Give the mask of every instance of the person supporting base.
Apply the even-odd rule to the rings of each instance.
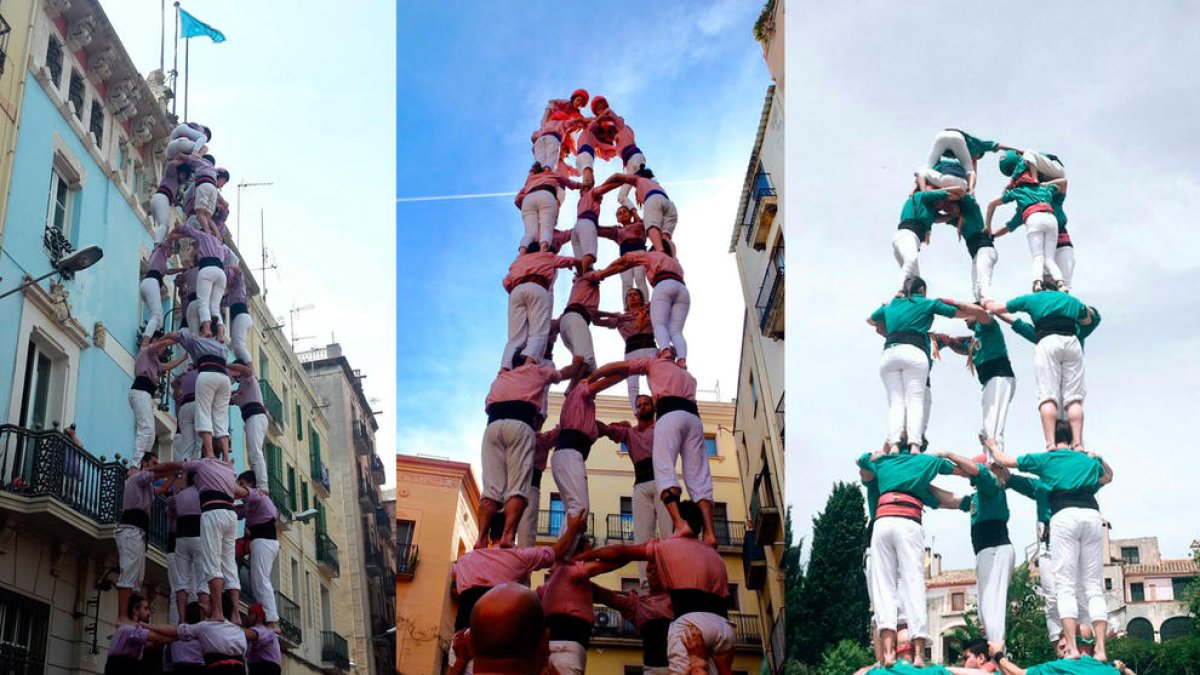
[[[124,484],[120,520],[114,535],[120,570],[116,586],[118,590],[119,623],[125,623],[130,609],[129,602],[135,591],[140,590],[144,576],[147,537],[150,521],[150,507],[154,498],[153,485],[154,478],[168,475],[172,471],[159,464],[157,455],[152,452],[144,452],[137,469],[130,469]]]
[[[245,536],[250,544],[250,574],[251,588],[255,598],[260,599],[259,608],[265,612],[263,620],[269,629],[277,631],[279,619],[276,607],[275,592],[271,582],[271,572],[279,551],[276,521],[278,514],[276,507],[268,495],[257,488],[255,471],[245,471],[237,477],[237,485],[247,493],[242,498],[242,504],[237,508],[239,516],[245,517]]]
[[[546,615],[546,624],[550,632],[550,648],[549,663],[557,675],[583,675],[586,668],[587,653],[595,617],[591,578],[616,569],[620,564],[610,563],[556,560],[549,573],[546,582],[537,590]],[[591,550],[590,537],[583,536],[575,553],[577,556]]]
[[[126,675],[139,672],[145,647],[149,645],[164,644],[171,640],[143,626],[143,622],[148,621],[150,617],[149,603],[139,592],[128,597],[121,609],[121,620],[115,630],[109,646],[103,675]]]
[[[667,648],[667,636],[674,614],[669,594],[663,586],[655,565],[640,560],[639,567],[645,567],[648,590],[642,593],[632,590],[619,593],[592,583],[593,596],[597,602],[617,610],[638,632],[643,644],[643,675],[670,675]]]

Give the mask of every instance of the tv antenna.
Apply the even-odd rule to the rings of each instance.
[[[289,311],[289,327],[290,339],[293,351],[295,351],[295,347],[298,340],[311,339],[315,336],[295,336],[295,329],[296,315],[301,312],[314,309],[314,305],[310,303],[299,307],[294,304]]]

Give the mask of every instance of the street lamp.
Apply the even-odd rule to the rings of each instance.
[[[1,299],[18,292],[31,285],[39,282],[53,275],[58,274],[67,279],[73,278],[74,273],[92,266],[103,257],[103,250],[98,246],[92,245],[81,249],[60,259],[52,271],[37,278],[26,281],[17,287],[0,295]]]

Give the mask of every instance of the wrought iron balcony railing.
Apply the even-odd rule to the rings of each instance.
[[[328,468],[324,464],[318,451],[315,447],[310,449],[310,476],[315,483],[323,488],[325,494],[327,497],[330,487],[330,480]]]
[[[322,640],[321,659],[323,663],[331,663],[341,670],[348,670],[350,665],[348,646],[346,639],[334,631],[322,631]]]
[[[603,605],[594,605],[595,619],[592,629],[592,638],[624,639],[640,641],[640,635],[632,624],[624,619],[618,611]],[[727,617],[734,625],[735,645],[744,648],[762,647],[762,637],[757,616],[738,612],[730,612]]]
[[[374,454],[374,445],[367,426],[364,422],[358,421],[353,422],[353,440],[356,450],[360,453],[366,455]]]
[[[559,536],[567,521],[566,512],[557,510],[538,510],[537,536],[555,538]],[[584,535],[594,536],[594,513],[588,512],[587,517],[587,523]]]
[[[316,557],[319,565],[324,567],[330,572],[331,576],[340,576],[340,565],[338,549],[337,545],[332,541],[328,535],[323,532],[318,531],[316,535]]]
[[[635,541],[635,534],[632,514],[607,514],[606,519],[606,541],[610,543],[631,543]],[[714,534],[720,547],[741,548],[747,526],[741,522],[731,522],[724,518],[714,518]]]
[[[105,461],[76,446],[62,433],[56,430],[33,431],[13,425],[0,425],[0,490],[30,497],[49,496],[99,524],[116,523],[121,503],[126,467],[115,461]]]
[[[371,453],[371,470],[372,478],[378,483],[382,483],[386,482],[386,476],[384,464],[377,454]]]
[[[759,319],[760,330],[765,336],[773,338],[782,338],[784,334],[784,319],[785,307],[784,303],[785,285],[783,247],[779,246],[776,250],[765,272],[762,284],[759,291],[756,303],[756,309]]]
[[[273,469],[269,469],[268,474],[268,484],[270,497],[276,508],[277,512],[287,520],[291,520],[293,513],[293,497],[290,491],[286,487],[281,476]]]
[[[300,606],[276,590],[276,604],[280,619],[281,637],[289,642],[294,646],[298,646],[302,641],[302,615]]]

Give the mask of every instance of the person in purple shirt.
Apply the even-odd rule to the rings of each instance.
[[[133,413],[136,431],[135,436],[135,447],[131,457],[134,463],[140,463],[142,455],[153,447],[155,439],[154,422],[154,398],[157,392],[159,377],[162,370],[170,370],[183,362],[186,357],[182,357],[165,365],[160,360],[163,350],[172,343],[165,338],[151,343],[140,350],[135,359],[134,366],[135,378],[128,393],[128,401]]]
[[[194,364],[189,364],[189,367],[174,378],[179,382],[179,398],[176,402],[176,416],[180,437],[179,453],[173,454],[172,459],[182,459],[187,460],[196,459],[199,454],[198,449],[199,445],[195,427],[196,411],[195,395],[197,378],[199,373]]]
[[[192,624],[182,624],[178,626],[162,625],[152,625],[144,626],[152,631],[174,639],[197,642],[203,655],[206,675],[246,675],[247,632],[238,624],[240,620],[237,601],[230,593],[222,596],[219,609],[218,615],[231,616],[235,622],[231,622],[220,618],[207,620]]]
[[[142,624],[150,618],[150,607],[144,596],[135,593],[126,599],[122,607],[122,620],[114,631],[109,647],[104,671],[104,675],[126,675],[139,672],[142,657],[146,646],[169,643],[172,639]]]
[[[145,563],[146,537],[150,521],[150,507],[154,497],[153,486],[154,479],[172,473],[169,465],[159,465],[157,455],[151,451],[142,455],[138,468],[129,468],[122,495],[122,510],[114,536],[118,556],[120,573],[116,585],[118,589],[118,607],[122,610],[117,623],[125,623],[129,600],[142,585]]]
[[[276,609],[275,595],[270,576],[279,548],[277,539],[276,522],[278,515],[275,505],[266,493],[258,489],[254,471],[246,471],[238,476],[238,486],[247,492],[237,510],[245,519],[245,538],[249,541],[251,588],[255,597],[259,599],[265,612],[264,622],[273,630],[278,630],[279,617]]]
[[[235,363],[250,364],[254,361],[248,346],[247,338],[254,325],[253,319],[248,309],[248,301],[244,276],[239,266],[235,265],[226,265],[227,290],[222,303],[229,307],[231,335],[231,348],[235,357]]]
[[[148,316],[146,325],[143,329],[141,347],[147,347],[153,339],[160,336],[160,330],[163,325],[163,300],[164,276],[167,271],[167,260],[171,253],[171,245],[165,241],[161,241],[154,246],[147,261],[147,270],[139,286],[140,296],[146,308]]]
[[[223,344],[210,338],[196,337],[187,328],[167,335],[163,339],[170,344],[180,344],[188,353],[197,367],[198,372],[196,381],[195,398],[196,403],[195,428],[201,442],[203,457],[215,457],[214,445],[219,446],[219,453],[227,459],[229,455],[229,436],[228,411],[231,394],[231,386],[226,365],[226,350]]]
[[[155,192],[151,197],[149,204],[151,217],[154,222],[154,237],[156,243],[161,242],[167,233],[171,220],[171,211],[179,192],[180,174],[180,168],[185,162],[184,157],[176,157],[169,160],[163,170],[163,175]]]
[[[198,303],[198,324],[195,328],[202,337],[213,337],[212,323],[220,323],[220,304],[225,291],[226,280],[225,269],[226,248],[220,238],[205,230],[196,227],[192,219],[173,230],[167,239],[172,242],[183,237],[193,238],[197,271],[195,291]]]
[[[260,385],[252,367],[239,364],[235,361],[227,366],[230,372],[236,379],[238,386],[231,399],[231,403],[240,407],[245,434],[246,462],[255,474],[259,485],[266,487],[269,483],[263,448],[269,422],[268,413],[263,403]]]
[[[168,646],[170,657],[174,665],[173,672],[177,675],[203,675],[206,671],[204,656],[200,643],[195,640],[176,640]],[[184,623],[191,625],[198,624],[202,618],[202,607],[197,601],[186,604],[184,615]]]
[[[194,180],[191,191],[192,211],[204,229],[215,237],[220,237],[220,230],[213,221],[213,215],[216,211],[219,198],[219,188],[223,187],[229,179],[229,172],[222,170],[218,170],[215,164],[215,158],[210,154],[202,157],[190,156],[185,160],[192,169]]]
[[[265,610],[261,604],[253,604],[248,609],[247,613],[250,627],[246,629],[246,635],[249,645],[247,655],[247,662],[249,670],[249,675],[279,675],[281,671],[281,651],[278,638],[279,629],[270,627],[266,622]]]
[[[201,509],[199,492],[194,483],[194,474],[180,471],[171,504],[175,514],[175,554],[176,576],[171,582],[178,612],[181,616],[185,613],[187,604],[202,592],[203,579],[201,533]],[[201,604],[207,605],[206,594]],[[207,590],[205,585],[203,591]]]

